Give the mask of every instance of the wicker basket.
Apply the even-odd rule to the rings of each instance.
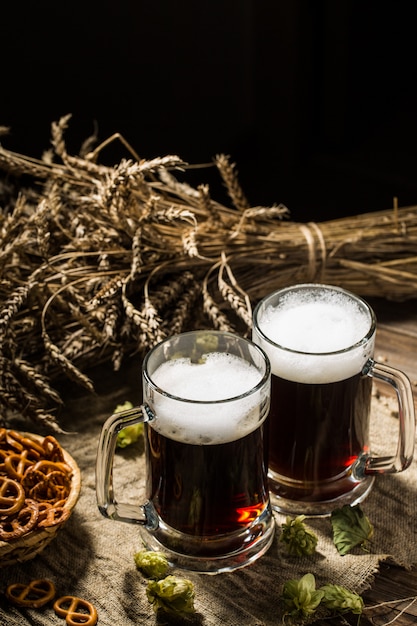
[[[53,539],[69,518],[69,517],[63,522],[54,526],[30,531],[23,536],[17,539],[8,542],[0,541],[0,569],[17,563],[26,561],[31,559],[43,550]],[[80,470],[76,462],[66,450],[62,449],[66,463],[72,468],[72,472],[70,492],[66,500],[65,508],[69,510],[71,515],[79,497],[81,486],[81,475]],[[42,441],[43,437],[30,433],[21,433],[21,434],[38,442]]]

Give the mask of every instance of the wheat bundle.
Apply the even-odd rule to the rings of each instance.
[[[324,282],[338,285],[364,296],[379,296],[399,301],[417,297],[417,207],[398,208],[318,223],[292,223],[286,206],[250,207],[239,183],[235,166],[222,154],[213,160],[230,198],[230,208],[212,199],[208,184],[195,187],[179,179],[187,174],[188,165],[175,155],[149,160],[140,159],[126,141],[120,137],[130,156],[111,167],[98,163],[104,143],[92,150],[95,137],[86,141],[78,157],[67,153],[64,136],[69,119],[68,115],[52,125],[52,150],[39,160],[12,152],[0,146],[0,167],[7,175],[0,183],[0,375],[0,423],[6,424],[14,412],[59,431],[59,409],[62,402],[55,380],[62,374],[93,391],[93,384],[87,373],[89,366],[103,360],[117,370],[126,356],[144,351],[169,334],[203,326],[249,334],[253,303],[273,289],[299,282]],[[19,176],[18,194],[10,192],[10,179]]]

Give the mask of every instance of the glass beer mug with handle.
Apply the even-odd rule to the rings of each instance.
[[[142,368],[143,406],[114,414],[108,418],[102,428],[97,454],[96,477],[97,504],[102,514],[113,520],[139,524],[146,548],[164,552],[171,563],[179,567],[199,572],[217,573],[242,567],[254,561],[268,549],[273,540],[275,525],[269,498],[266,447],[264,443],[265,425],[270,399],[270,364],[263,350],[252,342],[229,333],[209,330],[188,332],[171,337],[156,345],[145,357]],[[112,476],[117,435],[123,427],[144,421],[146,475],[137,479],[146,481],[147,501],[141,505],[119,503],[114,493]]]
[[[411,462],[414,450],[415,418],[411,383],[404,373],[387,365],[376,362],[373,358],[376,328],[376,319],[372,308],[361,298],[341,288],[320,284],[300,284],[279,290],[267,296],[254,308],[252,340],[264,349],[271,362],[271,405],[269,419],[269,478],[271,502],[274,509],[289,514],[324,515],[345,504],[357,504],[367,496],[377,474],[404,471]],[[372,456],[369,437],[372,378],[389,383],[396,392],[399,408],[397,452],[392,456]]]

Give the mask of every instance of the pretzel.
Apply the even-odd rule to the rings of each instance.
[[[5,476],[0,476],[0,516],[10,516],[20,511],[25,501],[25,491],[21,484],[17,481]]]
[[[71,490],[71,484],[73,468],[66,462],[64,452],[59,443],[54,437],[48,436],[38,442],[16,431],[0,427],[0,541],[14,540],[35,528],[43,529],[61,524],[70,516],[70,510],[65,505]]]
[[[37,485],[40,481],[44,480],[45,476],[42,472],[34,469],[34,466],[30,466],[25,472],[20,483],[28,494],[32,488]]]
[[[36,579],[38,580],[33,580],[28,584],[18,583],[10,584],[6,590],[6,595],[7,599],[16,605],[29,608],[40,608],[52,600],[56,593],[54,584],[49,579]]]
[[[70,512],[65,506],[65,500],[61,500],[52,505],[50,503],[44,502],[39,505],[39,510],[38,527],[45,528],[49,527],[54,526],[63,522],[69,517]]]
[[[20,453],[14,453],[8,454],[4,461],[4,466],[7,473],[11,478],[21,481],[25,472],[27,468],[33,466],[33,461],[28,458],[28,450],[24,450]]]
[[[44,459],[37,462],[33,466],[34,469],[43,473],[48,474],[55,471],[59,471],[71,475],[72,471],[71,467],[63,461],[53,461]]]
[[[9,442],[16,447],[20,446],[22,450],[25,449],[30,450],[32,454],[39,458],[44,455],[44,450],[41,444],[28,437],[26,437],[20,433],[13,430],[8,430],[8,438]]]
[[[65,499],[68,497],[70,490],[70,480],[66,474],[57,471],[43,476],[44,477],[30,489],[29,494],[30,497],[39,501],[55,503],[56,501]]]
[[[27,498],[24,505],[16,515],[10,515],[0,518],[0,540],[9,541],[20,537],[34,528],[37,523],[39,512],[38,502]]]
[[[50,460],[54,462],[64,462],[64,455],[61,447],[59,443],[56,438],[51,435],[44,437],[42,445],[44,452],[44,456]]]
[[[9,433],[10,431],[6,430],[5,434],[2,437],[0,441],[0,447],[5,450],[9,452],[15,452],[20,453],[24,449],[23,445],[12,437],[11,437]]]
[[[0,474],[4,475],[8,474],[5,466],[5,461],[8,456],[9,456],[9,452],[6,450],[0,447]]]
[[[60,617],[65,618],[67,626],[78,626],[81,624],[87,626],[95,626],[98,620],[98,616],[96,608],[89,602],[78,597],[69,595],[60,597],[56,600],[53,606],[55,613]]]

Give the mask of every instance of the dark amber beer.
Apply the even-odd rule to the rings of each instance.
[[[259,384],[261,376],[256,367],[234,354],[213,352],[204,356],[204,362],[194,363],[188,358],[177,358],[162,362],[152,373],[152,384],[166,392],[152,396],[152,409],[158,418],[145,425],[148,467],[148,496],[166,525],[180,532],[202,537],[235,532],[249,526],[269,505],[267,474],[267,460],[264,443],[264,423],[267,416],[269,401],[260,403],[258,395],[243,397],[234,402],[221,402],[231,397],[238,397]],[[182,402],[172,400],[166,393],[181,397]]]
[[[148,455],[149,463],[148,496],[152,500],[157,511],[166,524],[183,533],[207,538],[220,534],[233,533],[245,528],[261,515],[268,505],[267,462],[264,445],[264,422],[244,437],[231,442],[206,445],[186,443],[169,438],[159,433],[150,425],[146,425],[146,444],[149,449]],[[160,480],[161,475],[165,476],[165,481]],[[262,473],[257,469],[262,466]]]
[[[371,398],[370,389],[372,383],[371,378],[357,374],[345,380],[320,384],[308,384],[300,382],[288,381],[274,375],[272,376],[270,420],[270,454],[269,465],[272,475],[288,477],[297,482],[293,489],[289,484],[283,488],[286,494],[304,498],[314,501],[338,497],[353,487],[354,481],[349,470],[362,454],[368,451],[368,418]],[[287,421],[276,417],[284,414],[291,417]]]
[[[413,447],[410,438],[414,421],[409,381],[402,373],[373,361],[376,322],[374,312],[364,300],[340,288],[327,285],[305,284],[282,289],[264,298],[254,310],[253,340],[264,349],[271,362],[271,404],[269,418],[269,484],[273,508],[287,513],[326,514],[338,506],[360,502],[370,490],[375,474],[382,471],[400,471],[409,465]],[[399,406],[406,406],[404,420],[407,432],[408,457],[399,470],[398,458],[387,463],[373,459],[370,454],[369,429],[372,377],[379,378],[404,391],[405,401],[400,401]]]
[[[275,522],[270,502],[266,436],[266,423],[270,402],[270,363],[263,350],[252,341],[227,332],[205,330],[184,333],[170,337],[153,347],[145,357],[142,366],[143,405],[110,415],[103,426],[98,447],[96,475],[97,503],[102,514],[110,519],[138,524],[144,545],[148,550],[162,551],[173,566],[202,573],[217,574],[246,566],[264,554],[274,540]],[[112,481],[117,432],[138,422],[144,422],[146,501],[141,505],[117,501]]]

